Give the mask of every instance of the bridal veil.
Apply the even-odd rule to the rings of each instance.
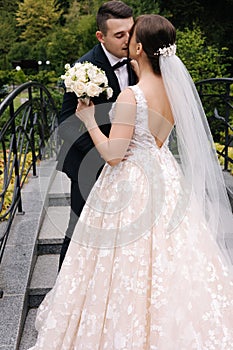
[[[171,136],[171,144],[176,145],[177,154],[183,174],[183,190],[170,223],[170,235],[173,230],[177,226],[185,215],[185,211],[189,204],[193,200],[197,202],[201,213],[204,214],[207,224],[214,238],[217,242],[223,254],[229,269],[232,265],[225,243],[225,238],[233,236],[233,218],[230,203],[227,194],[222,171],[217,156],[212,136],[203,107],[194,83],[185,66],[172,49],[175,45],[171,49],[164,52],[160,52],[159,60],[161,72],[165,87],[171,106],[175,123],[175,127]]]

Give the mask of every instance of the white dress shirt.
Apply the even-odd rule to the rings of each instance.
[[[118,79],[121,91],[128,87],[128,76],[127,65],[125,65],[123,66],[118,68],[114,70],[115,73]],[[120,59],[108,52],[102,43],[101,44],[103,49],[111,65],[112,66],[119,62],[120,61],[124,60],[126,57],[122,57],[124,58]]]

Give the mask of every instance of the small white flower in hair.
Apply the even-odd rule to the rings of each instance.
[[[168,57],[176,54],[176,44],[172,44],[174,45],[169,45],[168,47],[160,48],[153,54],[155,55],[162,55],[164,57]]]

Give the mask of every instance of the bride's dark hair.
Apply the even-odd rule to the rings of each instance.
[[[131,32],[135,30],[136,42],[140,42],[151,63],[153,69],[155,73],[160,73],[159,60],[159,55],[155,55],[159,48],[168,47],[175,43],[176,36],[176,32],[175,28],[170,21],[159,15],[152,14],[148,15],[142,15],[137,18]]]

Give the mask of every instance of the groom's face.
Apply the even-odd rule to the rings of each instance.
[[[119,58],[127,57],[128,53],[128,46],[130,31],[132,27],[134,22],[132,17],[128,18],[122,19],[108,19],[107,22],[107,30],[105,34],[104,33],[100,31],[96,33],[97,38],[105,47],[111,54]]]

